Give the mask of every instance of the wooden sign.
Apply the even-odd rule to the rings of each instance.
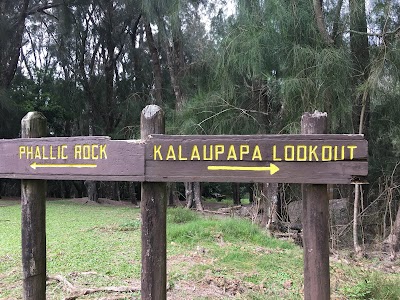
[[[231,182],[268,182],[291,183],[349,183],[367,175],[368,170],[367,155],[367,144],[362,135],[320,135],[276,135],[242,136],[177,136],[155,135],[146,144],[146,151],[145,176],[147,181],[178,181]]]
[[[199,181],[206,182],[269,182],[292,183],[349,183],[367,175],[368,168],[367,157],[367,143],[361,135],[285,135],[225,136],[182,136],[154,135],[148,141],[132,140],[111,140],[107,137],[84,137],[24,139],[4,140],[0,142],[0,177],[5,178],[66,180],[140,181],[161,182]]]
[[[55,138],[37,138],[6,140],[0,141],[0,178],[37,179],[60,180],[92,180],[115,181],[144,181],[144,145],[138,141],[126,140],[122,141],[116,140],[111,140],[107,137],[98,137],[79,137]]]

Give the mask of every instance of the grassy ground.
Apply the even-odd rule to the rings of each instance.
[[[302,299],[302,249],[291,243],[271,238],[247,221],[236,219],[222,219],[204,218],[184,209],[169,209],[167,230],[168,240],[168,299]],[[127,206],[92,205],[63,200],[47,202],[47,271],[50,276],[61,275],[77,289],[111,286],[117,287],[128,286],[140,287],[140,216],[139,209]],[[331,261],[331,287],[333,299],[400,299],[400,276],[396,271],[399,264],[392,264],[389,269],[382,268],[383,262],[378,260],[356,261],[349,258],[333,257]],[[21,299],[20,208],[18,202],[0,201],[0,299]],[[59,281],[48,281],[47,299],[65,299],[72,294],[67,284]],[[100,292],[80,297],[78,299],[135,299],[141,296],[139,290],[127,293],[112,293]]]

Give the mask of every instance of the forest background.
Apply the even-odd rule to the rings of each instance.
[[[393,254],[400,249],[399,173],[400,153],[400,84],[400,50],[400,0],[307,0],[236,0],[228,3],[223,0],[55,0],[51,1],[29,0],[0,0],[0,138],[15,138],[19,136],[21,118],[29,111],[42,111],[47,118],[51,136],[107,135],[115,139],[138,138],[140,111],[148,104],[158,104],[166,112],[167,134],[261,134],[299,133],[301,113],[317,110],[328,112],[329,133],[363,133],[369,141],[369,186],[336,186],[331,188],[331,198],[346,199],[348,206],[354,211],[353,228],[355,250],[361,253],[360,240],[387,241]],[[97,191],[97,195],[118,200],[138,194],[138,185],[131,183],[87,183],[73,182],[49,182],[49,195],[56,197],[86,196],[86,189]],[[273,218],[285,220],[284,206],[301,198],[296,187],[264,184],[260,186],[249,186],[250,194],[259,192],[256,198],[265,203],[263,212],[269,212],[261,221],[262,226],[267,226]],[[0,193],[8,196],[19,195],[19,184],[11,180],[2,180]],[[199,190],[195,185],[186,184],[186,197]],[[207,187],[219,191],[221,186]],[[233,4],[236,9],[228,14]],[[233,190],[240,190],[233,184]]]

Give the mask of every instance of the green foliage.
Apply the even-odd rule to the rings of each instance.
[[[56,136],[68,136],[72,134],[71,129],[72,123],[78,122],[80,114],[84,106],[82,99],[82,92],[73,83],[57,77],[52,70],[44,70],[36,69],[32,71],[34,75],[34,80],[29,79],[18,73],[14,80],[10,94],[14,102],[17,103],[19,111],[26,113],[30,111],[40,111],[46,116],[50,133]]]
[[[169,222],[175,224],[182,224],[196,221],[200,218],[199,217],[197,213],[188,209],[182,208],[175,208],[171,209],[168,209],[167,220]]]
[[[167,235],[168,239],[168,280],[171,294],[189,282],[204,287],[206,282],[214,287],[222,282],[219,286],[221,290],[235,286],[245,290],[234,299],[302,299],[302,264],[302,250],[293,244],[266,236],[264,232],[249,222],[238,219],[213,219],[201,217],[193,212],[182,214],[183,209],[168,209]],[[74,203],[70,201],[47,201],[46,225],[47,229],[47,271],[50,276],[57,274],[64,276],[75,285],[91,287],[128,285],[140,281],[140,210],[132,207],[117,207]],[[21,267],[21,219],[20,202],[0,199],[0,243],[0,298],[17,299],[22,293],[20,273]],[[341,277],[332,293],[332,298],[361,299],[400,299],[399,274],[389,274],[377,270],[366,275],[365,270],[353,265],[342,266],[332,263],[334,278]],[[59,285],[48,282],[47,295],[54,300],[69,296]],[[219,294],[207,299],[222,299]],[[110,296],[106,294],[94,294],[93,297]],[[137,297],[137,294],[131,294],[128,298]]]
[[[225,219],[221,220],[207,219],[200,219],[193,212],[183,209],[173,209],[168,212],[168,221],[173,223],[168,227],[168,239],[176,242],[194,244],[202,242],[211,243],[218,239],[222,239],[225,241],[234,243],[237,242],[246,242],[267,247],[289,249],[293,248],[293,245],[288,243],[273,239],[269,237],[257,226],[246,220],[236,219]]]
[[[347,299],[356,300],[360,299],[392,300],[399,299],[400,295],[400,289],[399,284],[395,280],[383,278],[379,274],[373,273],[372,274],[361,278],[358,280],[360,281],[353,285],[346,285],[343,289],[343,293]]]
[[[302,113],[308,111],[312,112],[316,110],[328,112],[331,125],[330,132],[336,132],[340,133],[351,132],[351,123],[348,117],[351,112],[352,105],[351,90],[351,76],[352,72],[350,56],[345,49],[328,48],[324,49],[314,48],[307,46],[294,45],[291,51],[286,64],[285,71],[288,76],[283,82],[282,89],[284,105],[287,109],[286,112],[288,119],[292,121],[299,120]]]
[[[18,137],[21,117],[23,117],[23,113],[19,109],[18,105],[15,102],[11,95],[10,91],[0,88],[0,138],[14,138]]]

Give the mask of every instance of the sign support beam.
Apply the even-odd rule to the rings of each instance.
[[[142,182],[141,195],[141,204],[142,228],[141,232],[142,250],[141,291],[141,300],[166,300],[166,213],[167,201],[167,188],[166,183],[156,182]],[[153,105],[148,105],[143,110],[141,114],[141,140],[147,140],[150,134],[160,134],[165,132],[164,114],[160,107]]]
[[[329,252],[329,202],[327,189],[327,185],[323,184],[303,184],[302,188],[303,208],[303,240],[304,262],[304,300],[330,300],[330,294]],[[302,134],[313,134],[326,133],[327,129],[327,117],[326,113],[315,112],[314,114],[305,113],[302,117],[301,124]]]
[[[45,207],[46,187],[46,180],[40,180],[22,179],[21,182],[21,198],[22,214],[21,218],[22,226],[21,232],[22,238],[22,255],[23,277],[23,296],[24,300],[46,300],[46,236],[45,221],[46,211]],[[43,114],[36,112],[30,112],[21,120],[21,132],[22,138],[35,138],[45,136],[47,131],[47,121]]]

